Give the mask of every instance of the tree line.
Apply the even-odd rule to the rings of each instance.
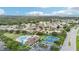
[[[12,25],[16,24],[29,23],[36,23],[40,21],[51,21],[55,19],[56,20],[64,20],[71,19],[78,20],[79,18],[79,17],[65,17],[53,16],[0,16],[0,25]]]

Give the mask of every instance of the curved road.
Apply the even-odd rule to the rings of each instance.
[[[62,51],[76,51],[76,36],[77,30],[76,30],[72,28],[70,31],[70,32],[67,33],[67,36],[61,49],[59,50]]]

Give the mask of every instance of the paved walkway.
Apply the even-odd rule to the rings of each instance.
[[[71,30],[68,34],[67,32],[67,36],[61,49],[59,50],[62,51],[76,51],[76,30],[75,29],[71,29]],[[70,41],[70,45],[69,43]]]
[[[5,48],[4,49],[4,44],[1,40],[0,43],[0,51],[4,50]]]
[[[5,47],[3,42],[1,40],[0,43],[0,51],[8,51],[9,49]]]

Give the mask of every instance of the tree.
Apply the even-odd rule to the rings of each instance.
[[[57,28],[58,29],[61,27],[58,25]]]
[[[68,27],[65,29],[68,33],[70,31],[70,27]]]
[[[8,31],[11,33],[12,33],[15,31],[13,30]]]
[[[15,33],[18,34],[20,33],[20,30],[16,30]]]
[[[36,35],[45,35],[45,33],[41,32],[37,32]]]
[[[60,40],[56,40],[58,41],[53,42],[59,46],[61,45],[61,41]]]
[[[59,34],[56,32],[52,32],[53,37],[54,36],[57,36]]]
[[[13,41],[7,41],[7,45],[6,43],[7,47],[8,48],[12,50],[18,50],[19,46],[18,48],[19,44],[20,43]]]
[[[19,46],[18,50],[21,51],[27,51],[31,49],[31,47],[27,45],[22,45],[24,46]]]
[[[63,27],[65,31],[69,32],[70,31],[70,27],[68,25],[64,25],[64,27]]]
[[[50,50],[53,51],[59,51],[59,47],[55,44],[51,46]]]
[[[26,31],[22,31],[23,35],[24,34],[28,33]]]

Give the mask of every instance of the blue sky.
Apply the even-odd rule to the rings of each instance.
[[[0,15],[43,15],[41,16],[46,15],[51,15],[64,16],[79,16],[79,10],[78,12],[79,8],[77,7],[72,7],[74,8],[70,7],[1,7],[0,10]]]

